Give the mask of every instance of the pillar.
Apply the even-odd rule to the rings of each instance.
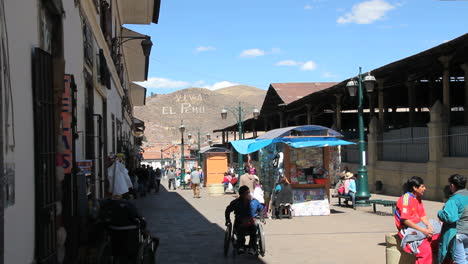
[[[336,123],[336,127],[337,131],[341,131],[342,129],[342,116],[341,112],[342,106],[342,94],[335,94],[336,100],[336,108],[335,115],[336,115],[335,119]]]
[[[442,79],[443,95],[443,102],[444,114],[448,121],[447,123],[450,124],[450,75],[449,68],[450,64],[451,56],[442,56],[438,58],[443,67]]]
[[[280,122],[279,127],[281,128],[285,127],[285,113],[282,111],[279,112]]]
[[[445,152],[447,138],[442,136],[446,134],[447,128],[447,124],[443,117],[445,109],[438,99],[431,109],[430,116],[430,123],[427,124],[428,128],[429,144],[429,161],[427,164],[427,175],[425,180],[428,191],[428,198],[430,199],[443,200],[443,191],[442,191],[444,183],[439,176],[439,165]]]
[[[267,132],[268,130],[268,117],[266,117],[263,119],[264,125],[264,131]]]
[[[375,174],[375,167],[376,163],[378,160],[378,139],[380,128],[379,130],[380,123],[376,116],[373,116],[369,124],[368,142],[367,146],[368,156],[368,166],[367,164],[368,172],[368,178],[369,186],[372,190],[375,182],[377,178]]]
[[[306,104],[305,107],[306,105],[307,119],[307,125],[311,125],[313,124],[312,121],[312,114],[311,110],[312,106],[311,104]]]
[[[464,83],[465,87],[464,92],[465,90],[464,103],[464,124],[467,125],[468,125],[468,64],[467,64],[460,65],[464,72]]]
[[[226,143],[225,134],[225,130],[223,130],[222,133],[222,144],[224,145]]]
[[[385,121],[384,102],[384,82],[383,80],[379,80],[377,81],[378,89],[378,104],[379,112],[378,116],[381,129],[384,130],[385,128]]]
[[[411,81],[407,81],[405,84],[406,88],[407,87],[408,95],[408,99],[409,117],[409,127],[414,127],[415,125],[415,82]]]

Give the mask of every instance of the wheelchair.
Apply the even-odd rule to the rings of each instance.
[[[104,240],[99,247],[97,253],[97,263],[102,264],[155,264],[156,262],[155,257],[157,249],[159,245],[159,239],[155,237],[151,237],[142,227],[142,226],[138,221],[138,224],[131,226],[106,226],[106,230]],[[122,248],[122,239],[125,239],[123,243],[127,243],[128,247]]]
[[[228,223],[226,227],[224,239],[224,257],[228,257],[230,248],[232,247],[232,256],[235,257],[238,253],[237,251],[239,247],[244,245],[238,245],[237,240],[237,233],[234,229],[232,223]],[[256,243],[255,253],[256,257],[260,256],[264,257],[266,252],[265,237],[263,226],[266,223],[263,217],[255,217]]]

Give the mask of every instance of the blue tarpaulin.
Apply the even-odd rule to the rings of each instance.
[[[238,153],[247,154],[255,152],[271,144],[275,143],[282,142],[290,146],[295,148],[314,147],[324,147],[329,146],[348,145],[356,143],[346,141],[335,137],[281,137],[283,138],[265,139],[255,139],[243,140],[231,141],[231,143]]]

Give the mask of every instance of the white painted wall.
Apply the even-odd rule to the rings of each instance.
[[[64,41],[65,74],[74,74],[75,81],[77,88],[76,100],[77,102],[77,131],[85,131],[85,86],[83,70],[84,64],[83,33],[82,35],[82,21],[79,14],[79,10],[72,1],[63,1],[64,8],[66,16],[63,21]],[[84,132],[79,132],[79,137],[75,142],[76,159],[81,160],[85,159],[85,136]]]
[[[112,83],[112,89],[108,90],[107,97],[108,122],[108,131],[107,129],[108,134],[107,138],[108,142],[108,151],[111,152],[112,150],[112,123],[111,114],[115,114],[113,115],[122,122],[123,121],[121,107],[121,103],[122,101],[120,95],[119,95],[113,82]],[[117,137],[117,127],[115,131],[115,136]],[[115,143],[116,144],[117,144],[117,140],[116,138]],[[115,149],[117,150],[117,148],[115,145]]]
[[[33,125],[32,76],[31,66],[32,56],[32,48],[38,46],[39,39],[38,30],[38,1],[27,1],[5,0],[6,17],[9,41],[10,68],[15,118],[14,120],[16,140],[16,145],[13,159],[16,164],[15,181],[15,204],[5,210],[5,263],[31,263],[34,258],[34,243],[35,239],[34,226],[35,199],[34,176],[34,153],[33,149],[34,143]]]

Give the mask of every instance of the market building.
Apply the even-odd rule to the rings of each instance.
[[[133,117],[133,107],[145,104],[145,89],[132,82],[147,80],[151,42],[149,37],[124,28],[123,24],[143,24],[158,23],[160,0],[126,1],[122,0],[32,1],[0,0],[0,63],[2,68],[0,81],[0,120],[2,124],[0,131],[0,184],[0,263],[84,263],[86,256],[86,244],[89,240],[87,222],[89,201],[104,197],[106,190],[107,170],[106,163],[110,153],[126,153],[127,168],[138,165],[141,140],[145,124]]]
[[[427,186],[426,198],[440,201],[444,199],[444,189],[448,178],[451,174],[458,173],[468,175],[468,110],[468,85],[466,81],[468,74],[468,33],[457,38],[412,56],[391,63],[370,71],[377,80],[376,89],[365,97],[364,106],[364,118],[368,144],[366,154],[367,166],[369,173],[369,184],[371,191],[376,191],[391,195],[401,195],[402,185],[410,176],[416,175],[424,178]],[[309,93],[287,102],[281,94],[295,94],[300,84],[291,83],[278,93],[274,94],[275,84],[270,86],[258,120],[250,119],[243,122],[244,131],[267,131],[285,126],[313,124],[332,128],[342,133],[346,140],[357,141],[358,123],[356,99],[349,95],[346,85],[353,77]],[[357,172],[360,153],[357,146],[342,147],[342,166],[348,166],[352,171]],[[229,127],[216,130],[224,134],[237,132],[237,124]]]

